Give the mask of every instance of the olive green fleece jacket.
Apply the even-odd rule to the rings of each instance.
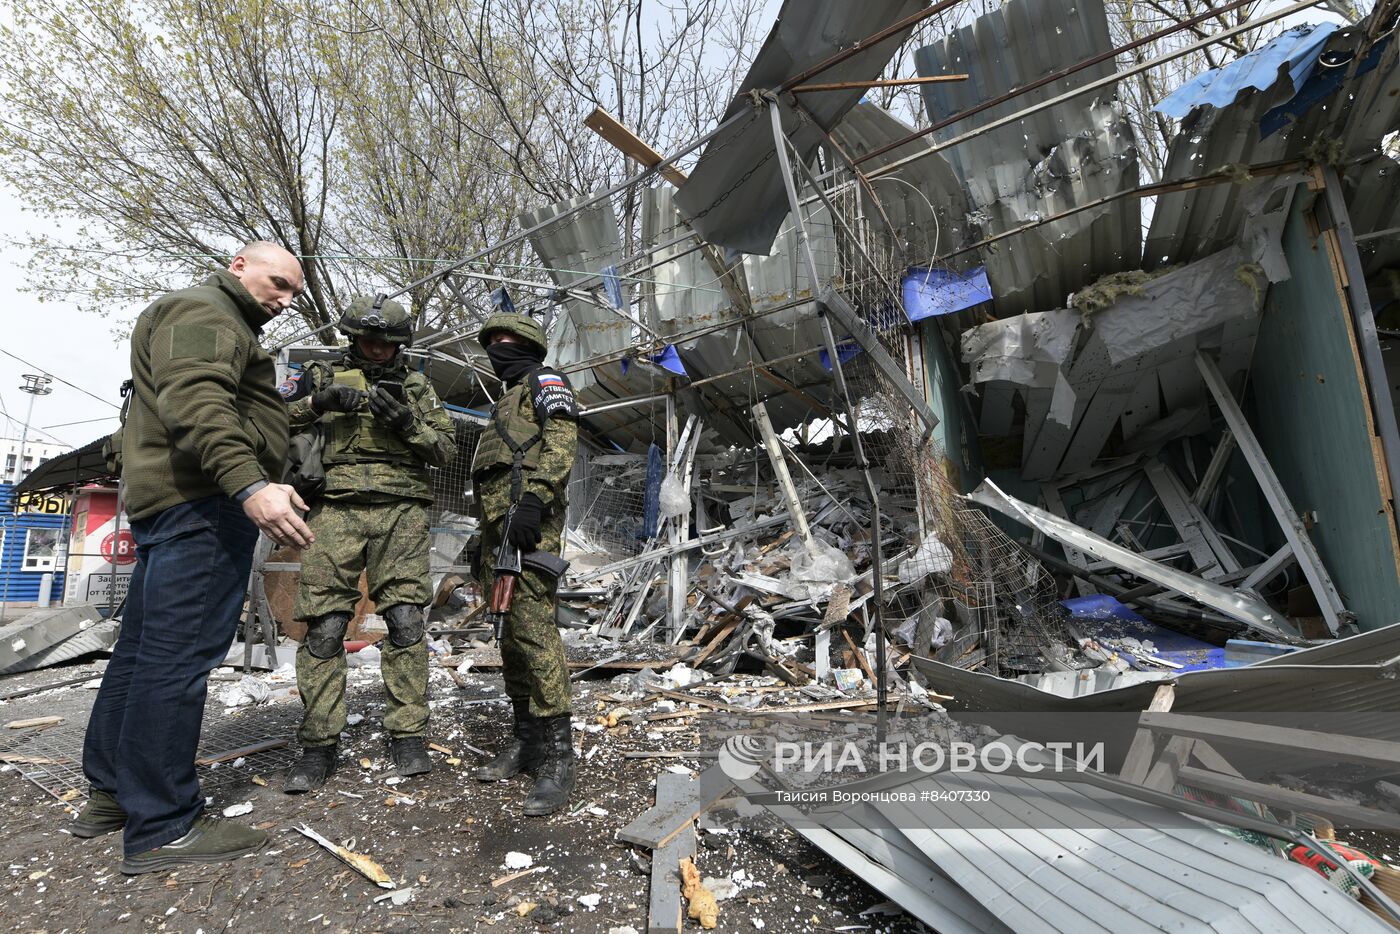
[[[276,389],[274,359],[258,345],[258,336],[270,316],[233,274],[220,269],[199,285],[161,296],[139,315],[132,336],[131,365],[134,392],[122,436],[122,476],[127,514],[133,519],[145,518],[178,504],[221,493],[231,497],[259,480],[280,481],[288,448],[288,418],[284,401]]]

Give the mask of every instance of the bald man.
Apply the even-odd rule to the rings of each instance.
[[[258,345],[262,327],[291,305],[304,286],[298,258],[276,244],[258,241],[243,246],[230,264],[198,285],[161,296],[140,314],[132,335],[131,362],[133,393],[121,434],[121,476],[125,507],[138,548],[119,636],[88,723],[83,766],[90,783],[89,801],[69,830],[80,838],[124,831],[122,872],[136,874],[234,858],[259,849],[267,840],[263,831],[206,816],[194,765],[206,697],[207,675],[224,657],[235,634],[259,529],[279,544],[308,545],[313,539],[301,517],[306,507],[291,487],[280,483],[288,446],[288,416],[276,387],[274,359]]]

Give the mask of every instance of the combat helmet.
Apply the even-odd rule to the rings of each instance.
[[[406,346],[412,343],[412,320],[402,304],[388,299],[383,294],[373,297],[365,296],[355,297],[338,322],[339,329],[352,338],[371,337]]]
[[[483,346],[488,343],[492,334],[502,332],[513,334],[533,344],[542,355],[548,352],[547,340],[542,325],[530,316],[515,312],[499,312],[490,316],[485,322],[479,332],[478,339]]]

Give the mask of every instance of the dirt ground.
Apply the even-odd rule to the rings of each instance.
[[[454,754],[434,753],[435,771],[422,778],[394,782],[378,720],[383,713],[377,670],[352,675],[349,710],[365,718],[349,729],[339,770],[321,792],[300,798],[281,793],[282,771],[260,767],[257,756],[202,774],[214,810],[249,801],[254,809],[243,819],[269,831],[272,841],[262,852],[231,863],[129,878],[119,873],[120,835],[82,841],[63,830],[74,807],[57,799],[72,791],[35,786],[12,764],[0,778],[0,855],[6,868],[0,898],[0,922],[9,930],[31,932],[146,930],[187,932],[301,930],[352,931],[482,930],[607,932],[619,926],[646,932],[649,879],[647,852],[616,841],[615,832],[651,805],[656,774],[669,767],[705,768],[707,760],[627,758],[623,753],[697,747],[698,729],[670,729],[661,741],[633,729],[576,732],[586,757],[568,813],[541,820],[520,815],[527,779],[485,786],[469,777],[480,758],[466,746],[492,751],[504,738],[508,718],[497,675],[469,673],[465,688],[434,672],[432,738]],[[778,823],[757,823],[720,810],[707,818],[699,837],[697,864],[703,876],[739,878],[738,894],[720,903],[719,930],[910,932],[926,929],[904,915],[860,914],[886,900]],[[65,719],[52,740],[75,750],[95,692],[79,685],[0,703],[0,722],[57,714]],[[206,719],[205,753],[220,730],[236,724],[244,736],[289,737],[300,709],[295,697],[230,713],[212,698]],[[412,897],[402,905],[374,898],[386,894],[292,828],[302,823],[377,860]],[[574,709],[579,720],[615,706],[608,680],[579,682]],[[90,664],[0,679],[0,694],[95,673]],[[502,884],[509,852],[528,854],[539,870]],[[13,736],[2,736],[0,753],[15,746]],[[210,698],[218,697],[229,682],[214,682]],[[290,747],[277,753],[280,766],[295,751]],[[521,917],[522,901],[536,905]]]

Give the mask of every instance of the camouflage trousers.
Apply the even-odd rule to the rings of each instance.
[[[550,717],[570,713],[570,685],[563,645],[556,622],[556,600],[557,582],[528,568],[523,571],[516,586],[511,614],[503,630],[501,650],[505,691],[512,700],[528,700],[530,713],[537,717]],[[494,577],[493,568],[500,541],[500,521],[483,523],[480,582],[485,595],[489,596]],[[542,526],[543,538],[537,549],[558,554],[563,526],[563,510],[559,509],[544,518]]]
[[[313,509],[308,523],[317,541],[303,552],[301,582],[293,615],[303,621],[334,612],[352,613],[360,597],[358,583],[361,572],[366,572],[369,594],[380,614],[395,604],[426,605],[430,599],[427,510],[421,501],[397,500],[381,503],[351,503],[326,500]],[[317,658],[302,644],[296,654],[297,684],[305,712],[297,736],[303,747],[333,745],[347,725],[345,702],[347,660],[343,651],[328,659]],[[421,736],[427,725],[428,650],[424,638],[407,647],[396,646],[390,637],[378,642],[386,697],[385,730],[393,737]]]

